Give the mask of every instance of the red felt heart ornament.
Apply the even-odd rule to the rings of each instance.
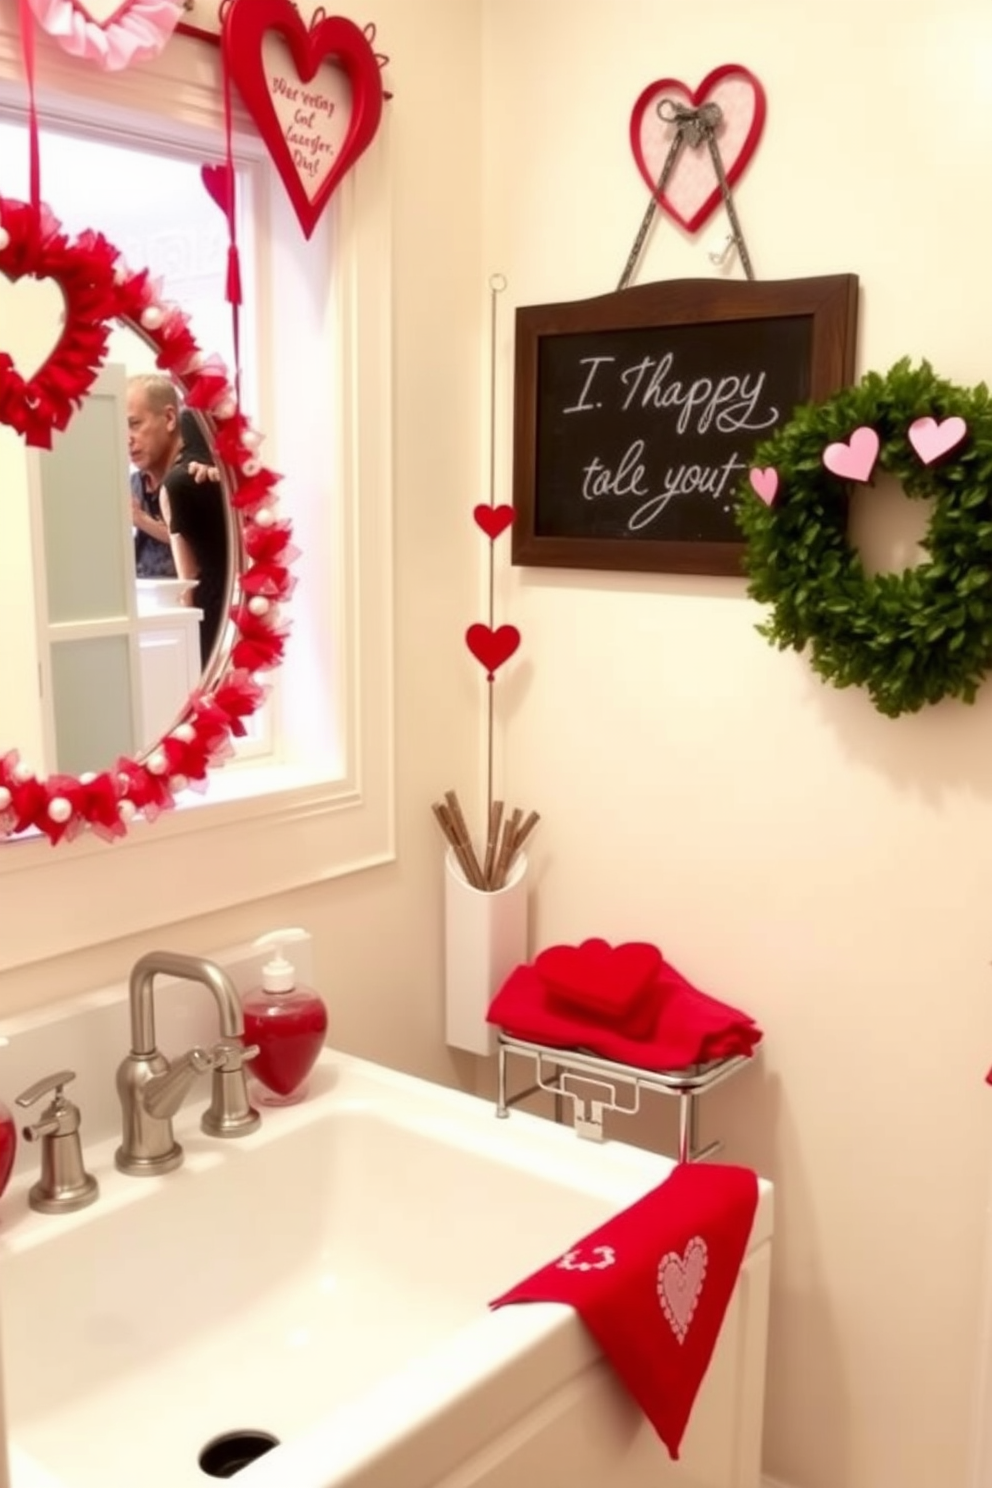
[[[232,0],[223,18],[222,41],[223,60],[275,163],[307,240],[336,186],[372,141],[381,119],[383,92],[379,64],[366,34],[349,19],[316,12],[308,29],[290,0]]]
[[[479,504],[474,509],[473,515],[476,523],[479,527],[490,539],[495,540],[512,524],[515,516],[514,508],[509,504],[497,505]]]
[[[515,626],[505,624],[494,630],[486,624],[477,623],[470,626],[466,632],[466,643],[472,655],[487,670],[488,680],[492,680],[495,671],[513,655],[519,646],[521,638],[519,630]]]
[[[235,185],[233,172],[226,163],[222,164],[205,165],[201,167],[201,178],[205,188],[214,202],[226,216],[230,214],[234,201],[234,193]]]
[[[630,143],[638,168],[660,207],[689,232],[696,232],[721,203],[721,188],[706,141],[694,145],[684,142],[663,191],[657,189],[677,128],[677,122],[659,116],[658,107],[665,100],[694,109],[711,102],[720,108],[721,118],[714,135],[728,185],[733,186],[755,151],[763,129],[766,111],[765,93],[759,80],[745,68],[730,63],[712,70],[694,90],[676,79],[667,78],[649,84],[638,97],[630,119]]]
[[[650,980],[655,977],[662,963],[662,956],[657,947],[649,943],[628,942],[615,946],[595,937],[576,946],[560,945],[549,947],[536,956],[534,966],[543,981],[556,990],[569,995],[574,1001],[621,1014],[627,1011]]]

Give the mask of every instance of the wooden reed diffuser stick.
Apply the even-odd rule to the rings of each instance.
[[[493,873],[497,855],[497,850],[504,805],[503,801],[494,801],[490,809],[488,833],[483,872],[485,887],[490,890],[493,886]]]
[[[504,822],[500,843],[492,876],[491,888],[496,889],[504,888],[512,851],[513,843],[520,826],[522,811],[515,807],[508,821]]]
[[[445,804],[435,803],[432,809],[447,839],[451,845],[468,883],[479,890],[485,888],[482,870],[478,862],[455,791],[448,791],[445,796]]]
[[[539,814],[532,810],[525,818],[521,808],[516,808],[506,817],[504,802],[494,800],[490,810],[485,850],[481,864],[473,846],[459,801],[454,791],[447,791],[443,802],[432,803],[432,811],[458,862],[466,882],[473,888],[487,892],[494,892],[505,887],[511,867],[540,819]]]

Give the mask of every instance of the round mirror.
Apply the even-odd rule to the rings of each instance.
[[[55,843],[88,827],[118,838],[137,812],[151,818],[231,753],[232,741],[265,694],[256,674],[280,662],[286,637],[280,609],[292,590],[290,526],[277,515],[274,477],[257,457],[260,440],[241,413],[224,365],[199,351],[182,310],[158,299],[148,273],[129,271],[112,245],[94,232],[70,240],[45,210],[0,198],[0,483],[7,496],[12,538],[0,560],[0,586],[10,595],[17,645],[5,647],[0,666],[1,725],[17,743],[0,756],[0,838],[40,829]]]

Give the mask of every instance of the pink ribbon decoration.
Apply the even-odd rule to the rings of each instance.
[[[100,22],[92,17],[81,0],[27,0],[40,26],[73,56],[93,62],[109,71],[119,71],[133,63],[152,59],[162,50],[183,14],[182,0],[125,0],[106,21]]]

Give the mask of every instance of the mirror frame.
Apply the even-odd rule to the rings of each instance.
[[[103,235],[90,229],[71,239],[47,208],[0,197],[0,272],[14,282],[23,277],[55,280],[67,302],[62,332],[46,363],[26,382],[0,349],[0,421],[14,426],[29,446],[50,447],[52,432],[64,429],[104,364],[113,322],[125,325],[155,347],[157,367],[177,384],[186,406],[196,412],[213,443],[235,527],[236,568],[228,614],[228,635],[170,730],[138,758],[122,756],[105,770],[78,777],[56,773],[40,778],[14,747],[0,755],[0,841],[39,831],[54,845],[88,830],[110,842],[123,837],[136,816],[149,821],[176,805],[176,798],[189,788],[205,789],[208,772],[232,756],[234,739],[246,733],[245,722],[262,704],[267,690],[258,676],[281,663],[289,628],[281,610],[296,584],[288,568],[298,555],[289,521],[278,512],[278,476],[264,466],[258,453],[262,438],[240,411],[237,394],[221,358],[201,352],[180,306],[161,298],[148,269],[133,271]]]

